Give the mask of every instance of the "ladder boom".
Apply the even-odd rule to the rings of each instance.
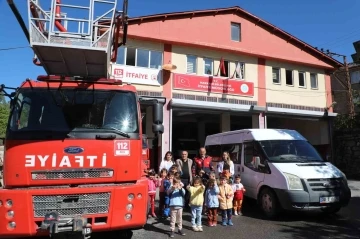
[[[41,5],[39,0],[27,0],[29,28],[27,32],[25,24],[12,0],[8,0],[9,5],[22,28],[35,54],[33,61],[35,64],[43,66],[48,75],[72,76],[87,77],[110,77],[110,62],[116,61],[118,44],[120,31],[123,30],[123,42],[127,42],[125,33],[127,25],[127,12],[128,0],[123,0],[123,11],[117,11],[117,0],[90,0],[86,1],[72,0],[49,0]]]

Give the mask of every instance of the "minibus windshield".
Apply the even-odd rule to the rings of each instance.
[[[267,140],[265,141],[259,141],[260,145],[264,151],[270,162],[279,162],[283,163],[292,162],[301,162],[305,163],[310,162],[323,162],[323,160],[319,154],[313,146],[309,142],[301,140]]]

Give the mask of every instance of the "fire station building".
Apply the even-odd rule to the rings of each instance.
[[[112,65],[113,77],[135,85],[140,95],[155,98],[164,103],[164,122],[165,131],[158,141],[158,156],[152,159],[154,168],[169,149],[175,154],[181,150],[188,150],[190,154],[196,153],[197,149],[204,144],[207,135],[225,131],[249,128],[285,128],[297,130],[311,142],[324,156],[330,152],[331,140],[331,119],[337,115],[331,110],[333,106],[329,74],[342,64],[290,34],[238,7],[229,8],[160,14],[133,18],[129,19],[128,40],[126,46],[119,47],[116,65]],[[144,115],[143,131],[152,140],[152,106],[144,104],[142,108]],[[177,66],[172,70],[163,70],[165,63]],[[152,158],[157,148],[152,147]]]

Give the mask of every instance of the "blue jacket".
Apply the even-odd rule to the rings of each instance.
[[[172,207],[183,207],[184,205],[184,201],[185,191],[182,187],[179,191],[179,189],[175,189],[173,192],[171,188],[168,190],[169,198],[170,196],[170,201],[169,206]]]
[[[219,201],[218,196],[220,191],[218,186],[216,184],[214,188],[209,188],[206,190],[205,197],[205,203],[206,207],[211,208],[218,208],[219,206]]]

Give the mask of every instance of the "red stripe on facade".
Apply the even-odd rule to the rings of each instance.
[[[325,83],[326,99],[326,107],[329,107],[333,102],[332,96],[331,83],[331,78],[329,74],[327,73],[325,73]],[[328,109],[328,112],[333,112],[333,107],[332,107]]]
[[[258,58],[258,105],[261,106],[266,106],[266,79],[265,70],[266,60],[262,58]]]

